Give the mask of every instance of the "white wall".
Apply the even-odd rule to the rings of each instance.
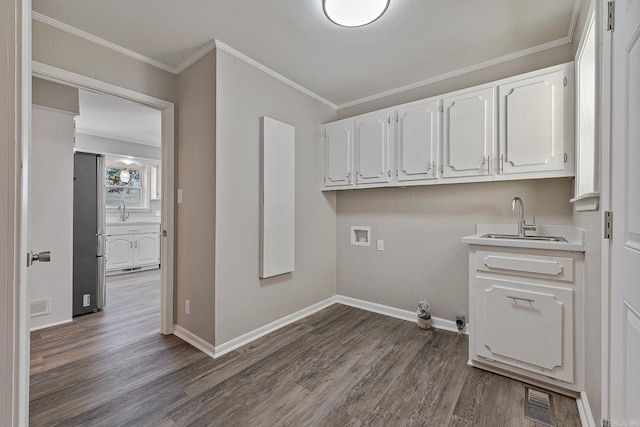
[[[335,194],[320,192],[320,124],[336,119],[336,112],[332,109],[218,48],[217,53],[216,204],[215,258],[216,316],[216,346],[322,300],[335,294],[336,260],[335,231],[336,227]],[[265,115],[295,127],[295,272],[267,279],[259,280],[260,117]]]
[[[34,106],[32,113],[31,171],[29,185],[29,247],[35,252],[51,250],[51,263],[36,263],[28,270],[31,301],[51,298],[51,310],[50,314],[31,317],[31,330],[38,329],[72,320],[73,252],[73,125],[74,115],[63,111]]]
[[[468,316],[468,246],[461,242],[462,237],[473,234],[477,223],[517,223],[518,213],[511,210],[511,199],[519,195],[524,201],[526,218],[530,223],[534,213],[538,224],[572,224],[572,208],[569,202],[572,193],[573,179],[559,179],[440,185],[413,187],[342,191],[338,193],[337,256],[338,261],[337,290],[338,294],[406,310],[414,311],[419,300],[428,299],[434,316],[455,321],[455,313],[466,314],[469,322],[474,322]],[[371,226],[371,247],[351,246],[349,238],[351,225]],[[377,239],[384,240],[384,251],[376,251]]]

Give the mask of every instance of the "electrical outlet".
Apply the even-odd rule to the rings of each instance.
[[[377,240],[377,250],[380,251],[384,251],[384,240]]]
[[[90,294],[84,294],[83,297],[83,307],[87,307],[90,306]]]
[[[185,312],[186,314],[190,314],[190,301],[187,299],[185,299]]]

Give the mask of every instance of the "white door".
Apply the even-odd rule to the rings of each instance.
[[[621,422],[616,425],[639,425],[640,419],[640,123],[640,1],[615,1],[615,29],[612,34],[613,45],[612,92],[612,149],[611,202],[614,219],[611,245],[610,284],[610,345],[609,356],[610,370],[609,399],[609,418],[613,420],[626,420],[625,424]]]
[[[324,183],[325,187],[348,187],[351,183],[352,148],[353,140],[353,121],[346,121],[328,125],[324,129]]]
[[[390,182],[389,153],[389,146],[390,110],[369,115],[356,119],[355,124],[355,184],[359,185]]]
[[[552,171],[564,169],[565,117],[565,72],[561,70],[502,85],[499,88],[500,131],[499,136],[500,158],[500,173],[514,173]]]
[[[462,93],[443,99],[443,178],[453,177],[487,175],[493,173],[490,166],[495,138],[494,88],[489,88]]]
[[[72,113],[34,106],[32,110],[32,140],[30,158],[28,234],[28,248],[34,252],[50,251],[50,263],[35,262],[27,271],[31,317],[31,329],[42,328],[72,320],[73,246],[73,147],[74,117]]]
[[[134,238],[133,262],[134,266],[154,264],[158,264],[157,254],[158,236],[155,232],[146,234],[135,235]]]
[[[439,125],[438,102],[432,101],[398,109],[397,115],[397,149],[396,153],[397,159],[397,181],[428,180],[437,179],[437,152]]]

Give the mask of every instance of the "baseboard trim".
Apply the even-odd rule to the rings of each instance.
[[[417,318],[416,312],[407,310],[400,309],[380,304],[339,295],[336,296],[338,303],[365,310],[407,321],[416,322]],[[454,321],[432,316],[432,327],[436,329],[458,332],[458,331],[455,321]],[[463,333],[468,334],[466,326]]]
[[[217,358],[232,351],[285,326],[297,321],[328,307],[336,303],[336,296],[326,299],[296,312],[279,319],[217,346],[215,348],[213,357]]]
[[[596,427],[596,425],[589,403],[586,391],[582,391],[576,401],[577,406],[581,421],[582,426],[587,427]]]
[[[304,318],[337,303],[407,321],[416,322],[416,316],[415,312],[339,295],[336,295],[279,319],[217,346],[211,344],[179,325],[175,325],[174,335],[197,348],[212,358],[218,358],[281,328]],[[432,328],[437,329],[458,332],[455,321],[440,318],[432,316]],[[463,334],[468,334],[466,327]]]
[[[50,324],[40,326],[36,327],[30,329],[30,332],[32,332],[52,327],[66,324],[70,323],[74,320],[73,319],[69,319],[61,321]]]
[[[215,349],[213,345],[198,336],[186,329],[178,325],[174,325],[174,330],[173,334],[184,341],[190,344],[199,350],[211,357],[214,358],[216,357],[215,353]]]

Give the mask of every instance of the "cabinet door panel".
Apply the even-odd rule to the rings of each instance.
[[[325,172],[324,185],[327,187],[346,186],[350,185],[351,168],[352,144],[353,133],[352,122],[329,125],[325,127],[324,147],[325,163]]]
[[[133,243],[131,235],[119,235],[115,236],[107,236],[106,244],[107,246],[107,254],[106,269],[118,269],[131,267],[132,263],[132,245]]]
[[[568,382],[574,382],[573,361],[573,293],[571,289],[548,286],[527,285],[515,282],[479,279],[480,286],[477,297],[477,324],[478,338],[476,342],[477,355]]]
[[[534,77],[508,84],[499,87],[501,132],[500,137],[501,173],[537,172],[564,169],[564,145],[565,133],[564,116],[565,112],[564,99],[563,71],[557,71],[549,74]]]
[[[158,245],[158,234],[141,234],[134,237],[134,257],[133,261],[134,265],[158,264],[156,245]]]
[[[437,179],[437,157],[438,135],[439,130],[438,101],[431,102],[404,108],[398,110],[397,131],[397,155],[398,181],[423,180]]]
[[[389,161],[389,129],[390,113],[385,112],[360,118],[355,121],[355,137],[356,185],[372,183],[382,183],[389,182],[390,178]]]
[[[444,164],[443,177],[449,177],[487,175],[491,173],[490,163],[494,142],[495,115],[494,110],[494,88],[469,92],[444,99],[443,160]]]

